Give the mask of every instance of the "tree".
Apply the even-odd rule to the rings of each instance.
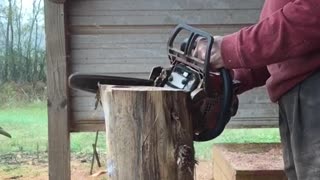
[[[42,81],[45,82],[45,49],[43,40],[44,34],[43,0],[33,0],[32,7],[33,8],[24,10],[22,0],[7,0],[0,5],[0,33],[4,35],[0,38],[0,83],[9,81],[34,83],[38,81]]]

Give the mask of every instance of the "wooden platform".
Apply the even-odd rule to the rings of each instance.
[[[215,180],[285,180],[287,179],[284,173],[283,168],[282,152],[280,144],[220,144],[214,146],[213,151],[213,174]]]

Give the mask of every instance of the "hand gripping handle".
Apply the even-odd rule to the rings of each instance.
[[[182,63],[187,65],[197,70],[203,74],[204,90],[208,97],[212,97],[213,95],[209,93],[209,88],[216,88],[214,87],[209,87],[210,67],[210,62],[211,50],[214,42],[214,38],[209,33],[185,24],[179,24],[174,30],[168,41],[168,54],[171,64]],[[221,111],[217,120],[216,127],[212,129],[208,129],[203,132],[199,134],[194,134],[194,141],[207,141],[212,139],[220,135],[229,121],[231,117],[231,113],[230,111],[232,103],[233,91],[232,78],[230,74],[230,71],[224,68],[219,69],[223,82],[223,91],[221,107]],[[196,45],[196,41],[198,37],[206,38],[207,42],[207,48],[204,62],[202,61],[195,57],[192,57],[192,51]],[[173,44],[177,36],[182,30],[190,31],[190,35],[183,48],[180,50],[174,48]],[[201,67],[201,62],[203,62],[203,67]]]

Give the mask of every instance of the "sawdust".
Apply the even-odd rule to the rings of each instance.
[[[219,145],[215,147],[220,149],[226,160],[231,163],[231,165],[234,169],[241,170],[282,170],[284,166],[282,156],[282,152],[281,145],[279,144],[226,144],[224,145]]]

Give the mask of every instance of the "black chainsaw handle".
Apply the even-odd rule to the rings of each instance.
[[[190,26],[186,24],[178,24],[173,31],[173,32],[169,39],[167,44],[168,50],[168,55],[172,65],[174,65],[177,63],[181,63],[186,65],[198,71],[203,73],[204,89],[204,90],[210,97],[209,91],[210,61],[211,50],[214,42],[214,39],[211,34],[200,29]],[[205,56],[205,60],[203,61],[195,57],[192,57],[192,50],[195,48],[196,42],[199,37],[201,37],[207,40],[207,48]],[[174,48],[174,44],[175,40],[180,32],[182,32],[182,30],[185,30],[190,32],[190,34],[186,41],[181,44],[180,47],[181,51]],[[203,62],[203,64],[202,65],[198,62]],[[178,56],[181,58],[176,58],[174,57]],[[197,61],[192,58],[198,59]],[[183,48],[182,50],[182,46],[184,46]]]
[[[225,128],[225,127],[230,120],[231,116],[231,108],[233,96],[233,89],[232,78],[229,70],[225,69],[226,68],[222,68],[218,71],[220,71],[223,81],[223,95],[221,113],[220,111],[219,115],[216,128],[212,129],[204,130],[206,131],[199,133],[201,134],[194,134],[193,140],[201,142],[202,141],[206,141],[211,140],[217,137],[222,133]]]
[[[204,90],[209,98],[213,96],[208,92],[210,92],[209,88],[216,88],[209,86],[210,70],[210,61],[211,51],[214,41],[214,39],[210,33],[201,30],[185,24],[179,24],[174,30],[172,35],[169,39],[168,44],[168,49],[169,59],[174,61],[170,63],[174,64],[175,59],[170,57],[170,55],[175,55],[179,54],[180,57],[187,59],[196,45],[196,41],[198,37],[204,37],[207,41],[207,49],[205,57],[203,70],[198,68],[200,67],[192,66],[195,64],[187,64],[194,68],[203,72],[204,78],[203,76],[204,84]],[[221,113],[220,111],[219,115],[216,128],[212,129],[205,130],[205,131],[199,134],[194,134],[194,141],[207,141],[215,138],[220,135],[223,131],[226,125],[229,121],[231,117],[231,109],[233,94],[233,89],[232,78],[229,70],[222,68],[219,71],[221,75],[223,82],[223,91]],[[177,36],[183,29],[192,33],[187,40],[186,39],[182,45],[181,43],[181,49],[183,53],[178,52],[173,49],[173,45],[174,41]],[[185,63],[187,62],[180,61],[180,63]]]

